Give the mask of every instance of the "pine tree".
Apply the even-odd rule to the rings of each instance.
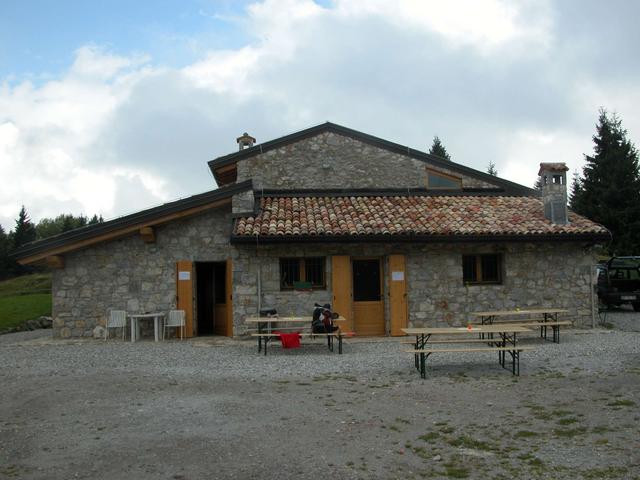
[[[428,153],[442,158],[451,162],[451,158],[438,136],[434,136],[433,143]]]
[[[487,173],[493,176],[497,176],[498,174],[495,163],[496,162],[490,161],[487,169]]]
[[[533,186],[534,189],[541,194],[542,192],[543,183],[542,182],[542,177],[538,176]]]
[[[13,243],[12,248],[16,249],[25,244],[35,240],[36,238],[36,232],[34,224],[31,221],[23,204],[16,222],[16,226],[12,234]]]
[[[582,180],[577,170],[573,174],[572,183],[570,188],[569,197],[569,207],[575,211],[580,210],[580,206],[579,204],[583,189]]]
[[[8,257],[9,252],[10,248],[9,238],[1,224],[0,227],[0,279],[8,278],[9,274],[9,267],[10,263]]]
[[[594,221],[602,224],[612,232],[613,240],[608,248],[610,253],[617,255],[637,255],[640,251],[640,175],[637,150],[629,139],[620,119],[616,114],[609,115],[606,110],[600,109],[596,133],[593,137],[594,145],[594,156],[585,155],[586,163],[584,167],[580,188],[573,192],[572,204],[575,205],[576,212],[586,216]]]

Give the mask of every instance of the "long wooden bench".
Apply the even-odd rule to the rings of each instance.
[[[508,352],[512,358],[512,375],[519,375],[519,355],[521,351],[529,351],[535,348],[528,346],[511,346],[499,347],[495,346],[491,347],[452,348],[422,349],[416,349],[406,350],[407,353],[411,353],[415,356],[419,356],[419,370],[422,378],[426,378],[426,360],[432,353],[443,353],[447,352],[454,353],[479,352],[498,352],[498,357],[500,365],[505,369],[505,352]],[[486,343],[486,340],[481,340]],[[459,343],[457,342],[449,342],[452,343]]]
[[[342,341],[345,336],[352,336],[353,332],[342,332],[339,330],[334,332],[328,333],[298,332],[299,335],[303,337],[308,337],[312,339],[315,337],[326,337],[328,349],[333,352],[334,348],[333,343],[334,339],[338,339],[338,353],[342,355]],[[269,341],[280,338],[280,333],[266,333],[262,332],[260,333],[251,333],[251,337],[257,337],[258,341],[258,352],[261,352],[263,342],[264,344],[264,355],[267,355],[267,346]]]
[[[551,340],[555,343],[559,343],[560,339],[560,326],[565,326],[572,325],[573,322],[568,320],[560,321],[537,321],[504,322],[495,322],[492,324],[508,327],[514,326],[531,327],[540,327],[540,337],[548,341],[547,332],[547,328],[551,327],[553,335]]]
[[[486,343],[484,344],[492,343],[496,343],[490,339],[443,339],[441,340],[429,340],[428,344],[455,344],[460,343],[458,344],[475,343]],[[399,343],[409,345],[414,345],[417,343],[414,341],[410,341],[406,340]]]

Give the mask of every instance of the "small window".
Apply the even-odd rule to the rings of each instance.
[[[281,290],[294,289],[322,289],[326,288],[325,277],[325,257],[309,257],[307,258],[280,258],[280,270]]]
[[[439,172],[429,169],[427,169],[427,189],[455,189],[457,190],[462,189],[462,182],[461,178]]]
[[[502,263],[500,254],[485,254],[481,255],[463,255],[463,282],[466,284],[498,284],[502,283]]]

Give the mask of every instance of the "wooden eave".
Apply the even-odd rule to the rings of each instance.
[[[230,184],[236,182],[237,178],[237,163],[234,163],[217,168],[213,170],[214,177],[217,183],[221,186]]]
[[[47,258],[58,256],[103,242],[110,241],[135,234],[141,235],[144,240],[151,240],[151,233],[154,227],[204,212],[211,209],[231,205],[233,195],[252,189],[251,181],[239,183],[223,187],[216,190],[197,195],[146,210],[110,221],[66,232],[60,235],[25,245],[11,255],[17,262],[24,265],[40,262],[46,262]]]

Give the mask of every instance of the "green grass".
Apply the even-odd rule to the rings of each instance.
[[[41,293],[51,293],[51,274],[47,273],[39,273],[37,274],[26,275],[0,282],[0,298],[9,296],[26,295]]]
[[[490,451],[494,448],[486,442],[480,441],[468,436],[463,435],[457,438],[449,440],[446,442],[453,446],[488,451]]]
[[[616,401],[609,403],[607,403],[607,406],[611,406],[616,407],[623,406],[632,407],[636,405],[634,401],[630,400],[616,400]]]
[[[558,437],[571,438],[587,433],[587,429],[583,427],[579,427],[574,429],[554,429],[553,431],[554,435]]]
[[[599,468],[595,468],[582,471],[583,478],[588,480],[613,479],[622,478],[628,473],[628,469],[626,467],[610,466],[609,467]]]
[[[16,327],[28,320],[51,314],[51,274],[37,274],[27,275],[0,282],[0,332]]]
[[[419,439],[425,442],[430,442],[435,440],[438,439],[439,435],[441,435],[437,432],[433,431],[426,434],[420,436]]]
[[[51,314],[51,294],[37,294],[33,295],[8,296],[0,298],[0,331],[16,327],[28,320]]]

